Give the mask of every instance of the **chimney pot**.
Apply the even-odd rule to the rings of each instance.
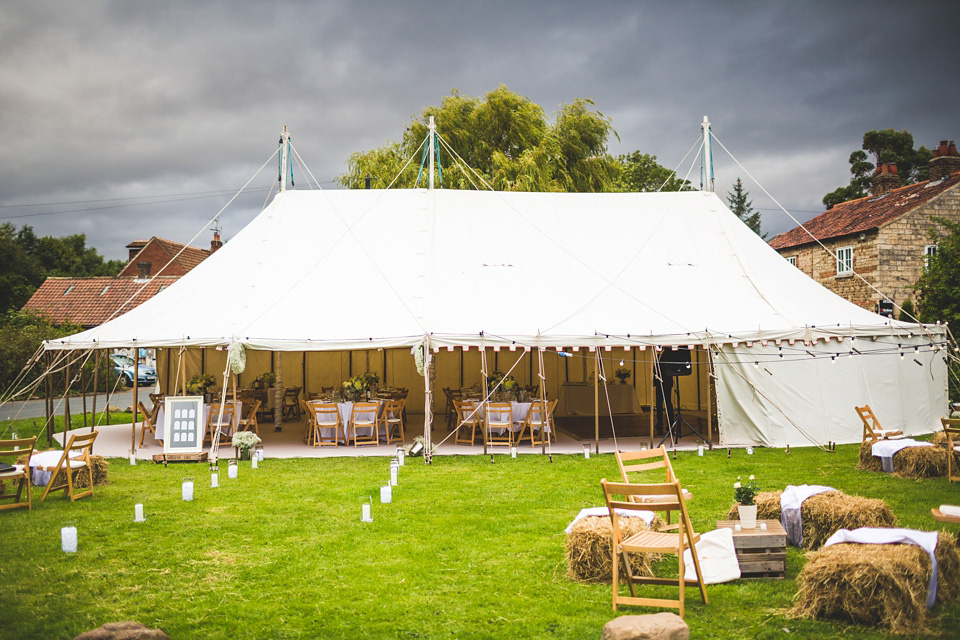
[[[211,242],[210,249],[211,254],[217,250],[222,247],[222,243],[220,239],[220,234],[215,231],[213,235],[213,238]]]
[[[958,154],[956,146],[953,140],[949,142],[948,151],[948,155],[953,156],[957,156]]]

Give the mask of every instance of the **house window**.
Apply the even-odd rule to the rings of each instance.
[[[837,250],[837,275],[849,275],[853,274],[853,246],[849,247],[842,247]]]
[[[797,257],[795,256],[790,256],[786,258],[789,264],[790,264],[795,267],[796,267],[797,261]]]
[[[924,250],[924,266],[925,268],[929,266],[930,257],[937,254],[937,245],[925,245]]]

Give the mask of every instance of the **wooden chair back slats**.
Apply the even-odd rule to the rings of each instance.
[[[141,425],[139,446],[143,448],[145,433],[148,431],[152,433],[157,440],[161,440],[161,437],[158,437],[155,423],[156,415],[152,415],[147,412],[142,402],[138,402],[138,407],[141,419]],[[155,414],[159,414],[159,405],[155,405]]]
[[[337,404],[318,401],[308,401],[307,406],[308,423],[310,427],[310,442],[314,447],[323,446],[338,446],[339,441],[343,436],[343,425],[341,415]],[[330,432],[328,436],[324,431]]]
[[[884,429],[868,404],[862,407],[854,407],[863,424],[863,435],[862,442],[869,442],[886,439],[894,439],[903,436],[902,430]]]
[[[943,429],[947,437],[947,441],[948,483],[960,481],[960,472],[956,471],[956,466],[953,461],[956,455],[960,454],[960,419],[941,418]]]
[[[32,510],[30,460],[34,450],[36,437],[30,438],[23,438],[0,440],[0,462],[13,466],[13,470],[0,473],[0,481],[7,483],[16,483],[17,489],[15,493],[5,493],[0,495],[0,499],[13,498],[9,504],[0,504],[0,510],[6,510],[26,507],[28,510]],[[26,458],[24,464],[17,464],[17,460],[25,454]],[[25,492],[25,502],[23,499]]]
[[[348,439],[352,439],[356,448],[362,444],[368,444],[379,445],[377,417],[379,405],[377,402],[355,402],[353,405],[352,414],[349,423]],[[370,433],[361,435],[359,429],[367,430],[368,428]]]
[[[480,411],[477,410],[477,403],[473,400],[454,400],[454,406],[457,417],[455,443],[461,443],[474,445],[478,436],[482,442]]]

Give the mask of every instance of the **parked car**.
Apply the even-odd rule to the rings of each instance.
[[[123,379],[124,383],[127,387],[132,387],[134,382],[134,361],[131,357],[121,354],[111,354],[110,358],[113,364],[116,374]],[[142,387],[155,385],[157,378],[156,371],[154,367],[146,365],[140,365],[137,369],[137,374],[138,386]]]

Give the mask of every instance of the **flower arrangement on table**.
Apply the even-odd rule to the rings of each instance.
[[[745,506],[755,505],[755,498],[760,489],[756,483],[754,475],[750,474],[747,484],[742,483],[739,475],[733,486],[735,501],[739,504]]]
[[[215,379],[212,374],[195,374],[186,385],[186,390],[193,395],[198,395],[207,393],[207,390],[215,384]]]
[[[499,400],[509,397],[519,398],[523,391],[521,385],[511,376],[507,376],[501,372],[496,371],[487,377],[487,392],[492,393],[495,399]]]
[[[342,384],[342,392],[345,398],[349,399],[356,402],[362,399],[368,387],[367,382],[364,376],[355,376],[345,380]]]
[[[375,390],[380,381],[379,377],[377,373],[368,371],[364,373],[362,377],[365,381],[368,389]]]
[[[630,369],[624,368],[620,368],[615,371],[615,375],[618,379],[621,384],[626,384],[626,381],[631,377],[632,373]]]
[[[232,445],[239,450],[241,457],[246,457],[246,454],[254,447],[262,442],[260,437],[254,431],[239,431],[232,436]]]
[[[272,372],[267,371],[261,374],[254,379],[253,384],[254,388],[263,389],[269,387],[274,387],[276,379],[276,375]]]

